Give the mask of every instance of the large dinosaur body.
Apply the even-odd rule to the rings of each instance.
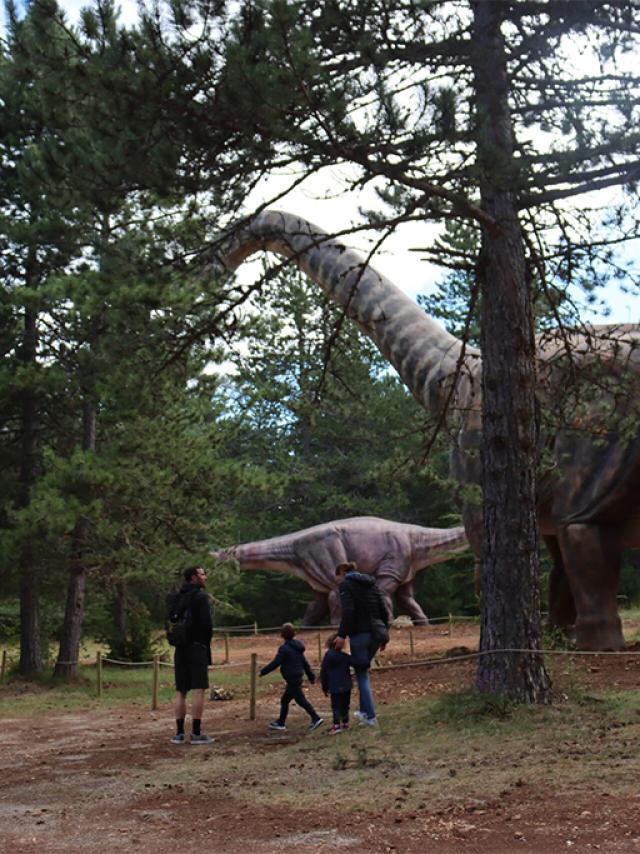
[[[544,437],[552,463],[549,474],[541,478],[538,511],[540,529],[555,561],[550,580],[550,623],[564,627],[574,626],[579,647],[594,649],[624,648],[616,598],[622,549],[640,546],[640,436],[636,409],[640,376],[640,325],[589,327],[578,333],[547,333],[538,342],[541,404],[556,406],[572,385],[571,377],[597,363],[600,374],[627,382],[636,392],[622,401],[605,381],[602,393],[591,407],[578,407],[575,419]],[[287,213],[265,211],[235,231],[221,263],[231,271],[256,251],[269,250],[293,259],[373,340],[421,404],[440,421],[444,419],[453,439],[452,472],[461,483],[479,483],[481,432],[481,354],[446,332],[390,281],[363,262],[359,255],[305,220]],[[470,505],[463,508],[466,533],[477,557],[481,553],[482,519],[479,510]],[[621,432],[617,427],[620,410],[626,408],[634,427]]]
[[[217,560],[234,557],[242,570],[274,570],[296,575],[308,583],[314,591],[314,597],[303,618],[303,625],[313,625],[323,620],[328,609],[333,623],[339,622],[340,609],[335,576],[335,566],[354,560],[360,572],[373,574],[392,612],[392,600],[395,594],[399,610],[409,615],[416,624],[424,624],[428,619],[414,597],[413,582],[418,571],[468,548],[468,541],[463,526],[441,529],[395,522],[375,517],[353,517],[322,524],[281,536],[239,545],[212,553]]]

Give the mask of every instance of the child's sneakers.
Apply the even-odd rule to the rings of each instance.
[[[370,718],[364,717],[360,717],[359,723],[361,726],[378,727],[379,723],[376,717]]]
[[[367,716],[365,712],[359,710],[355,710],[353,713],[353,717],[357,719],[358,720],[366,720]]]
[[[278,721],[273,721],[268,724],[268,728],[273,730],[280,731],[284,731],[286,730],[286,726]]]
[[[185,742],[185,737],[184,733],[178,733],[171,737],[170,742],[173,744],[184,744]]]
[[[323,717],[318,717],[318,718],[312,721],[308,728],[309,732],[311,732],[318,728],[324,721]]]
[[[341,733],[342,731],[342,726],[339,724],[333,724],[329,731],[328,732],[329,735],[336,735]]]
[[[344,722],[340,725],[340,729],[343,731],[345,731],[349,730],[349,724],[348,722]]]

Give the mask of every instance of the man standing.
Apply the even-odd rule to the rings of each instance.
[[[373,576],[357,572],[357,566],[353,561],[337,565],[335,572],[338,581],[342,615],[337,637],[334,643],[334,648],[339,651],[343,648],[347,636],[349,637],[351,657],[358,684],[360,707],[355,713],[361,724],[376,727],[378,723],[375,713],[369,677],[370,662],[378,650],[385,647],[375,640],[372,630],[374,621],[379,621],[388,629],[390,617],[383,597],[376,585]]]
[[[211,663],[211,652],[212,622],[208,596],[205,591],[207,577],[204,569],[200,566],[188,567],[184,572],[184,583],[174,598],[170,611],[170,619],[174,621],[184,616],[186,627],[186,642],[175,648],[174,666],[176,691],[175,707],[176,733],[171,739],[172,744],[183,744],[185,740],[184,725],[187,707],[186,696],[188,692],[192,692],[191,709],[192,725],[191,744],[210,744],[214,739],[210,736],[201,732],[201,724],[205,691],[208,687],[208,667]]]

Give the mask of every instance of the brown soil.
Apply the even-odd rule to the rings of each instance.
[[[173,717],[169,703],[154,712],[129,707],[3,719],[0,760],[0,847],[6,852],[197,852],[335,852],[472,852],[498,854],[519,851],[640,852],[640,796],[637,792],[638,743],[627,744],[629,765],[619,756],[620,774],[629,774],[628,789],[608,792],[586,783],[564,791],[556,785],[550,768],[547,781],[528,780],[526,759],[512,771],[511,782],[498,792],[472,797],[447,790],[446,768],[438,800],[423,800],[403,788],[401,776],[393,767],[371,779],[370,786],[387,785],[375,807],[358,808],[338,772],[314,761],[314,746],[329,741],[323,733],[305,734],[305,717],[297,710],[292,714],[289,734],[283,738],[266,733],[266,723],[273,718],[278,695],[277,684],[258,697],[256,722],[247,721],[247,697],[206,705],[206,729],[217,736],[210,747],[173,746],[168,743]],[[384,722],[385,707],[418,696],[430,697],[473,684],[474,661],[383,670],[373,673],[375,695]],[[638,687],[640,655],[612,659],[571,658],[572,664],[591,689]],[[478,628],[456,626],[453,637],[435,626],[414,633],[414,653],[421,658],[454,646],[475,648]],[[305,746],[304,761],[284,774],[270,773],[268,763],[299,742]],[[313,774],[335,775],[334,799],[301,797]],[[232,644],[232,660],[244,650],[256,650],[263,662],[275,647],[276,639],[261,637]],[[409,659],[409,639],[407,630],[394,632],[394,644],[382,661],[398,664]],[[265,772],[242,762],[247,755],[265,761]],[[312,690],[311,699],[324,711],[327,704],[317,687]],[[301,803],[280,796],[299,786]],[[426,775],[438,773],[431,757],[425,756]],[[514,758],[496,755],[490,759],[497,766]],[[362,732],[342,734],[339,739],[362,738]],[[306,636],[308,651],[315,651],[313,636]],[[371,738],[384,741],[384,729]]]

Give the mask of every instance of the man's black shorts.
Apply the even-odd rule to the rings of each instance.
[[[195,642],[183,647],[176,647],[174,661],[176,691],[185,694],[192,689],[205,689],[209,687],[208,675],[209,651],[205,645]]]

